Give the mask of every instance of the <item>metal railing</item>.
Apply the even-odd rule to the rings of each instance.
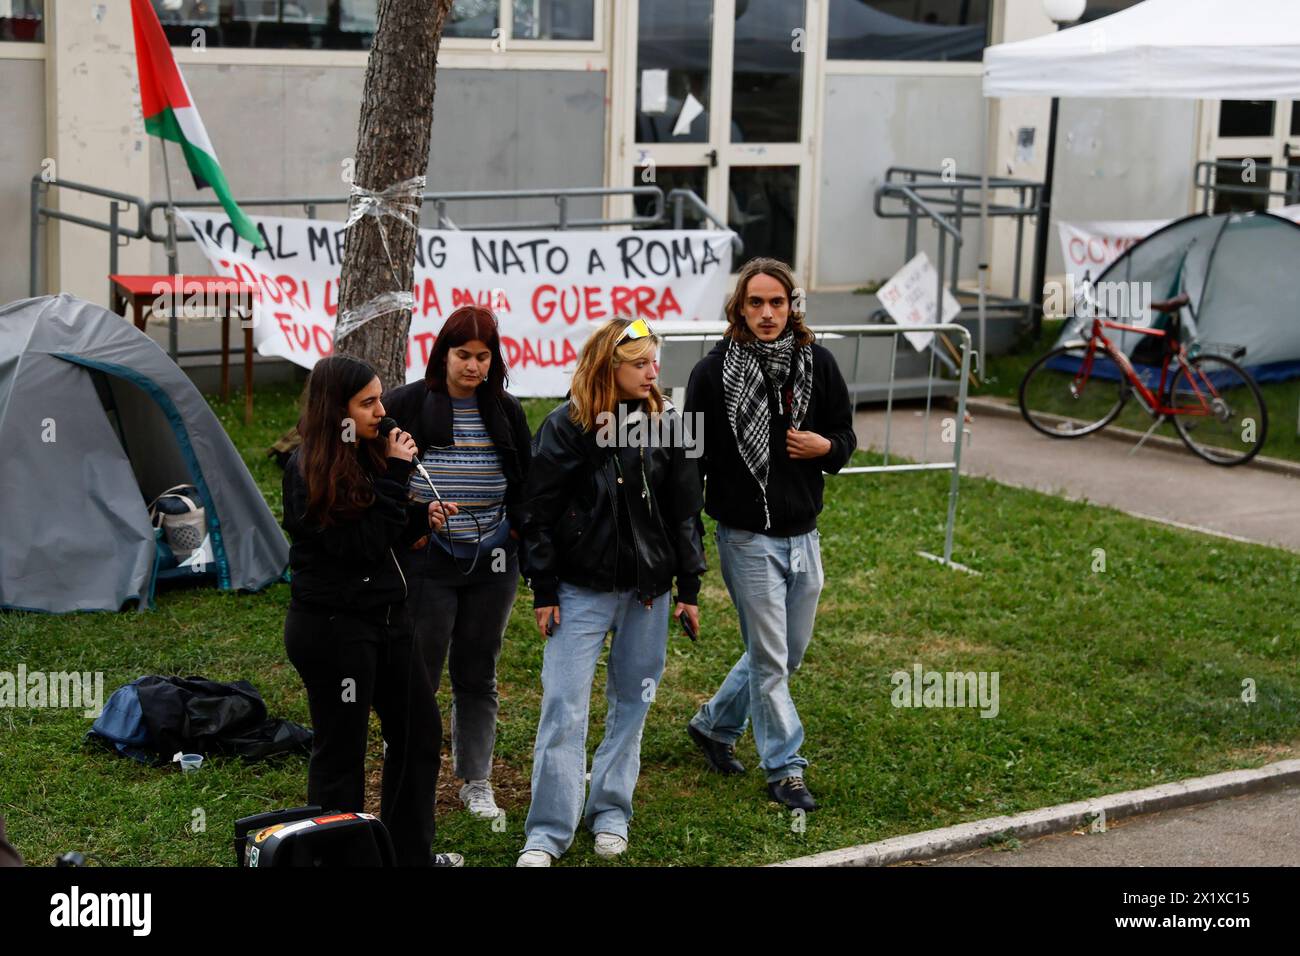
[[[937,228],[938,237],[935,267],[940,279],[935,321],[942,322],[942,293],[946,272],[948,289],[962,307],[962,313],[969,317],[978,312],[978,303],[970,301],[970,294],[959,288],[964,224],[972,220],[979,226],[984,185],[980,176],[950,171],[891,165],[874,193],[873,210],[880,219],[901,219],[907,221],[904,262],[910,261],[917,254],[919,225],[926,220]],[[988,177],[987,211],[989,218],[1013,218],[1016,224],[1011,296],[1003,296],[986,293],[985,298],[994,310],[1027,320],[1034,306],[1032,298],[1021,297],[1022,266],[1026,219],[1041,216],[1042,182],[1002,177]],[[980,324],[980,352],[986,349],[985,328]],[[947,252],[949,239],[954,247],[949,265]],[[1015,197],[1011,202],[999,196],[1009,192]]]
[[[1300,166],[1248,163],[1244,160],[1224,160],[1198,161],[1194,173],[1194,189],[1201,194],[1201,210],[1208,213],[1212,211],[1219,196],[1233,197],[1240,196],[1263,198],[1262,204],[1249,203],[1249,208],[1267,208],[1271,197],[1280,197],[1286,205],[1300,203]],[[1273,188],[1272,183],[1277,174],[1283,177],[1284,186],[1279,189]],[[1263,182],[1248,182],[1243,180],[1248,169],[1254,178],[1263,177]],[[1235,175],[1239,181],[1219,181],[1220,173]]]
[[[955,323],[933,323],[924,325],[866,324],[812,326],[811,330],[820,337],[829,333],[829,340],[820,343],[831,349],[847,380],[851,381],[857,369],[863,338],[885,336],[892,337],[889,380],[886,397],[883,463],[879,465],[855,466],[842,468],[838,475],[904,473],[949,471],[950,478],[942,557],[926,552],[917,552],[927,558],[961,570],[970,570],[952,561],[953,540],[959,493],[959,479],[963,440],[969,433],[965,426],[968,391],[973,372],[979,373],[979,354],[973,350],[970,329]],[[934,395],[931,387],[927,386],[921,436],[920,461],[897,464],[889,464],[893,431],[894,393],[899,335],[918,332],[937,335],[952,334],[959,339],[959,359],[955,366],[958,380],[951,460],[928,461],[930,421]],[[721,333],[714,331],[699,333],[671,333],[664,336],[665,342],[699,342],[698,361]],[[841,356],[834,339],[856,337],[852,368],[845,369],[847,355]],[[673,403],[681,407],[684,388],[674,389]],[[665,369],[665,377],[670,376],[672,371]],[[930,381],[934,379],[932,363]]]
[[[732,232],[731,241],[736,256],[743,254],[743,242],[692,190],[675,188],[669,195],[674,211],[670,220],[664,191],[657,184],[626,187],[572,187],[549,189],[423,193],[422,211],[432,209],[437,229],[472,230],[582,229],[620,226],[649,227],[669,225],[681,229],[683,205],[689,206],[718,228]],[[108,233],[108,275],[118,272],[118,250],[134,239],[163,244],[167,254],[169,275],[179,273],[179,244],[195,242],[192,236],[178,234],[172,212],[176,204],[182,208],[217,208],[222,204],[216,199],[188,199],[173,205],[66,179],[47,182],[40,175],[32,176],[30,191],[30,222],[29,295],[40,295],[41,259],[40,226],[47,220],[67,222]],[[447,215],[448,204],[474,202],[511,201],[549,198],[554,201],[557,211],[554,219],[481,223],[458,225]],[[570,204],[575,200],[615,196],[649,199],[650,211],[627,218],[572,218]],[[239,199],[241,208],[301,207],[308,218],[316,218],[320,207],[349,207],[348,195],[268,197]],[[105,199],[109,204],[103,219],[68,212],[48,205],[44,199],[52,189]],[[168,352],[174,361],[181,357],[221,354],[221,349],[179,349],[177,345],[177,319],[173,313],[168,320]],[[162,209],[164,221],[159,223],[155,214]],[[115,294],[110,283],[110,303]]]
[[[982,182],[980,176],[946,171],[893,165],[885,171],[885,180],[875,191],[873,210],[880,219],[907,219],[906,262],[916,255],[918,242],[918,225],[923,216],[936,224],[946,223],[960,236],[965,221],[980,219]],[[1041,182],[1001,177],[989,177],[988,218],[1013,218],[1017,221],[1012,295],[1001,300],[1006,306],[1026,307],[1031,304],[1020,299],[1021,267],[1025,220],[1039,215],[1042,187]],[[957,294],[960,272],[960,241],[951,263],[950,289]],[[1016,202],[998,201],[998,191],[1009,191],[1015,194]],[[891,209],[884,204],[892,198],[903,207]]]

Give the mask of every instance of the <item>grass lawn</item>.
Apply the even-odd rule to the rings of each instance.
[[[807,729],[810,786],[824,805],[803,826],[766,798],[750,736],[738,748],[749,774],[727,779],[708,775],[683,730],[693,709],[713,692],[740,651],[739,631],[717,568],[711,529],[699,644],[673,632],[666,672],[645,730],[628,865],[761,864],[901,834],[1295,756],[1300,734],[1300,555],[1213,539],[980,479],[963,478],[954,557],[982,574],[966,575],[915,556],[941,547],[947,478],[934,474],[831,477],[821,527],[826,580],[813,643],[792,687]],[[231,865],[231,822],[238,816],[306,802],[306,758],[250,764],[213,758],[196,774],[150,769],[81,745],[90,721],[69,710],[0,709],[0,811],[29,862],[48,865],[59,852],[78,847],[104,865]],[[105,693],[146,672],[250,680],[262,691],[272,714],[308,723],[305,693],[283,650],[281,634],[289,587],[282,584],[254,596],[187,590],[162,592],[155,612],[64,616],[0,613],[0,669],[105,671]],[[495,774],[506,825],[497,829],[456,809],[449,759],[444,764],[437,847],[464,852],[470,865],[511,865],[522,843],[543,645],[532,625],[530,594],[523,591],[511,619],[500,663],[501,720]],[[890,674],[918,662],[927,670],[996,671],[1000,676],[1000,711],[990,720],[971,709],[905,709],[892,707]],[[294,419],[295,387],[259,391],[255,426],[242,426],[239,396],[216,408],[278,514],[279,470],[262,455],[269,442]],[[602,665],[593,692],[590,750],[600,738],[604,713]],[[563,864],[598,864],[589,834],[581,833]],[[529,402],[534,426],[553,403]],[[1255,702],[1241,701],[1245,679],[1255,682]],[[378,730],[371,737],[371,766],[378,768]],[[995,366],[998,377],[1012,374],[1009,359]],[[451,711],[444,678],[443,713]]]
[[[1265,383],[1260,386],[1268,412],[1268,432],[1260,455],[1300,462],[1300,378],[1280,383]],[[1063,323],[1058,320],[1044,323],[1041,335],[1036,340],[1027,335],[1012,354],[990,357],[987,364],[987,382],[970,394],[1004,398],[1016,403],[1020,382],[1030,365],[1054,346]],[[1112,425],[1144,433],[1153,421],[1136,400],[1130,400]],[[1166,421],[1154,433],[1180,441],[1172,424]],[[1042,411],[1058,411],[1053,408],[1046,408]]]

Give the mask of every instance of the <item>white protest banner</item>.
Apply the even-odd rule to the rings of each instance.
[[[510,370],[510,392],[520,396],[563,396],[583,342],[599,323],[615,317],[679,320],[719,321],[730,286],[731,256],[730,233],[723,231],[639,231],[472,232],[421,229],[419,233],[413,288],[415,303],[406,358],[407,382],[422,379],[436,335],[446,317],[463,305],[479,304],[494,311],[500,322],[503,355]],[[346,233],[341,222],[252,215],[268,246],[258,251],[236,235],[224,213],[178,210],[216,273],[249,282],[260,290],[253,333],[258,354],[282,357],[308,368],[333,350],[339,274]]]
[[[936,294],[939,278],[927,255],[921,251],[878,290],[877,297],[892,319],[899,325],[931,324],[935,322],[936,306]],[[943,322],[950,322],[960,313],[960,305],[945,286],[943,293]],[[934,333],[903,333],[911,345],[918,351],[924,351],[932,342]]]
[[[1093,282],[1097,281],[1106,268],[1128,249],[1173,220],[1133,220],[1135,221],[1061,222],[1058,226],[1066,273],[1076,287],[1080,286],[1086,274]]]

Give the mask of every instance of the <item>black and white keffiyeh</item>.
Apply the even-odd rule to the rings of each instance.
[[[770,471],[771,413],[768,396],[769,390],[774,390],[779,407],[781,403],[781,392],[794,364],[794,377],[792,385],[791,426],[800,428],[807,413],[812,389],[812,354],[810,345],[795,348],[792,329],[788,329],[771,343],[757,340],[742,344],[731,338],[723,357],[723,383],[724,403],[740,454],[762,491],[766,529],[771,523],[767,500],[767,484]]]

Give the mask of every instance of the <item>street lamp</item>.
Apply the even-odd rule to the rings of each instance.
[[[1045,173],[1040,201],[1039,224],[1036,239],[1033,285],[1030,290],[1040,297],[1034,314],[1033,331],[1036,338],[1041,332],[1046,295],[1044,291],[1046,262],[1050,228],[1050,215],[1053,186],[1059,101],[1056,96],[1051,101]],[[1082,17],[1085,11],[1087,0],[1043,0],[1044,13],[1056,24],[1057,30],[1074,23]]]

